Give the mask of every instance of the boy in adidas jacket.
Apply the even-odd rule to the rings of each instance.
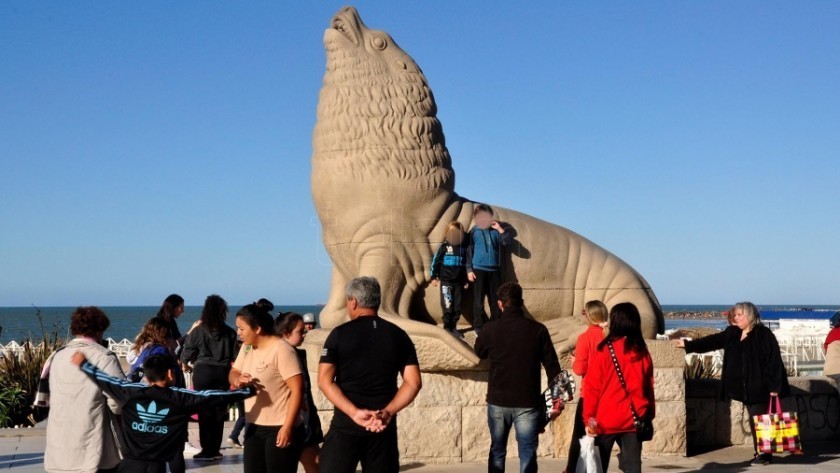
[[[189,417],[198,411],[214,406],[232,403],[253,395],[255,391],[253,386],[233,391],[193,391],[172,387],[174,379],[169,360],[160,355],[152,355],[144,361],[143,366],[148,385],[128,382],[108,375],[89,363],[81,352],[76,352],[70,360],[122,407],[120,437],[123,459],[119,466],[119,472],[129,472],[166,473],[166,464],[183,445]]]

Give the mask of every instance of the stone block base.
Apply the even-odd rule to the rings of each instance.
[[[398,415],[399,448],[402,463],[453,463],[487,461],[490,444],[486,405],[487,370],[481,369],[458,371],[422,371],[423,387],[415,401]],[[655,389],[657,397],[654,440],[644,445],[644,455],[667,454],[684,454],[686,444],[685,385],[683,379],[683,359],[665,342],[649,341],[655,368]],[[539,456],[545,458],[566,457],[571,441],[576,402],[567,405],[561,416],[552,422],[540,437]],[[313,392],[325,433],[332,417],[332,406],[316,387]],[[323,339],[314,337],[305,344],[310,369],[316,369]],[[517,445],[512,431],[508,445],[508,459],[517,458]],[[313,380],[317,380],[317,372],[309,374]]]

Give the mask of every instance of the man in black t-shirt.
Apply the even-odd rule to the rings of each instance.
[[[381,318],[377,314],[381,298],[380,286],[376,279],[362,276],[351,281],[346,290],[348,316],[352,320],[333,329],[323,347],[319,366],[318,386],[335,406],[335,413],[320,456],[320,470],[329,473],[353,473],[360,461],[365,473],[373,472],[396,473],[399,469],[399,456],[397,442],[396,414],[412,402],[421,388],[421,377],[415,349],[408,335],[396,325]],[[397,388],[397,375],[402,375],[403,383]]]

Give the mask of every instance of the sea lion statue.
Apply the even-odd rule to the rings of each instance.
[[[319,320],[325,330],[347,321],[344,291],[349,280],[357,276],[375,276],[383,286],[380,314],[405,329],[419,347],[436,353],[434,365],[454,370],[475,366],[479,361],[468,345],[436,325],[442,316],[437,288],[430,287],[429,264],[448,224],[456,220],[469,229],[475,204],[455,193],[455,177],[432,92],[422,71],[408,54],[401,50],[387,33],[367,28],[354,8],[345,6],[333,18],[323,37],[327,59],[313,136],[312,177],[313,198],[322,227],[323,242],[333,263],[331,290]],[[516,280],[523,286],[528,315],[546,324],[558,349],[567,351],[586,326],[579,315],[585,302],[597,298],[609,306],[619,302],[632,302],[640,309],[646,338],[662,332],[664,324],[661,308],[648,283],[626,263],[587,239],[564,228],[515,211],[493,206],[497,218],[516,234],[507,254],[505,280]],[[465,318],[472,318],[471,304],[464,303]],[[463,300],[471,301],[470,293]]]

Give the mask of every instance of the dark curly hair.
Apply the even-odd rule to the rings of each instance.
[[[79,307],[71,314],[70,329],[71,333],[75,336],[90,336],[99,335],[105,332],[110,325],[110,321],[106,314],[98,307],[90,306],[85,307]]]
[[[207,296],[200,318],[201,323],[209,332],[217,332],[221,330],[227,317],[228,310],[228,306],[225,300],[218,295],[214,295]]]

